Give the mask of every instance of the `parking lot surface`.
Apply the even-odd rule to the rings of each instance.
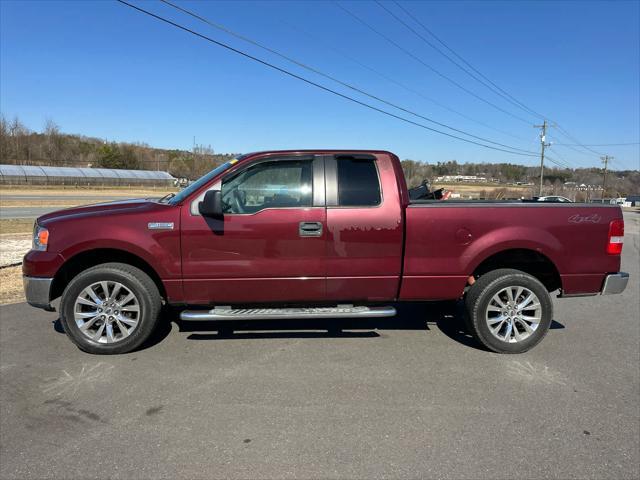
[[[472,478],[638,478],[640,474],[640,338],[638,214],[625,214],[627,225],[622,269],[632,274],[628,288],[622,295],[555,300],[554,325],[542,343],[526,354],[510,356],[485,352],[461,331],[460,308],[454,304],[402,306],[398,318],[351,322],[212,323],[202,326],[174,322],[145,349],[122,356],[93,356],[82,353],[61,334],[57,315],[18,304],[0,307],[0,478]]]

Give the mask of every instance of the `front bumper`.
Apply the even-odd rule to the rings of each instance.
[[[619,272],[615,274],[610,274],[606,276],[601,292],[602,295],[611,294],[617,294],[622,293],[625,289],[627,285],[629,278],[629,274],[624,272]]]
[[[23,276],[23,283],[26,300],[30,305],[38,308],[42,308],[46,310],[52,310],[50,303],[50,291],[53,280],[53,278],[47,278]]]

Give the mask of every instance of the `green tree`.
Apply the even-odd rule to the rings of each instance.
[[[98,150],[98,166],[104,168],[123,168],[122,163],[120,151],[116,143],[104,143]]]

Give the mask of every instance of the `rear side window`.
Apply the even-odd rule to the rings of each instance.
[[[344,158],[337,161],[338,184],[338,202],[339,206],[353,207],[359,206],[366,207],[379,205],[381,202],[381,194],[376,165],[374,160],[364,159],[348,159]]]

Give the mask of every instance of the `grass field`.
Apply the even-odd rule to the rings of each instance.
[[[24,219],[21,218],[17,219],[0,219],[0,235],[5,235],[23,233],[29,233],[33,231],[34,219]],[[0,236],[0,243],[2,240]]]

